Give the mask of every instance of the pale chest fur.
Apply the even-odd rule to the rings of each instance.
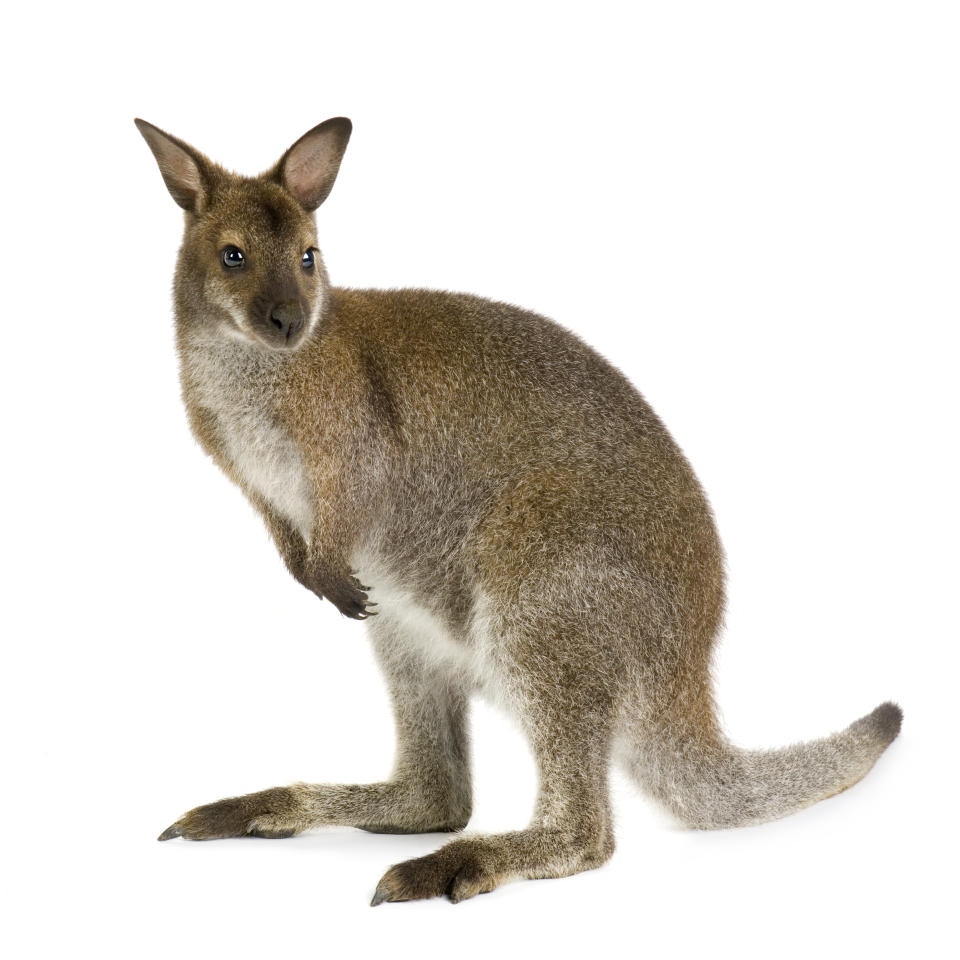
[[[313,522],[313,511],[311,490],[302,455],[289,431],[273,412],[273,392],[279,373],[276,363],[250,353],[243,344],[218,344],[189,352],[184,364],[184,390],[189,402],[198,404],[215,417],[216,435],[224,455],[243,486],[262,497],[309,540]]]
[[[225,449],[242,482],[258,493],[301,532],[305,539],[309,542],[313,516],[309,485],[301,455],[287,433],[268,419],[250,411],[221,417],[221,432]]]
[[[378,615],[370,625],[371,629],[387,631],[389,644],[395,649],[403,647],[429,669],[447,673],[493,702],[505,705],[508,701],[497,664],[500,656],[497,630],[492,629],[491,603],[478,589],[475,597],[469,624],[465,630],[453,631],[439,611],[431,608],[427,599],[418,596],[376,555],[366,550],[358,550],[350,559],[360,581],[370,585],[369,596],[378,606]]]

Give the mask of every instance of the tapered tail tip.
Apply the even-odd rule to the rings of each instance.
[[[888,744],[896,738],[900,731],[902,723],[903,712],[899,705],[892,702],[885,702],[875,709],[871,715],[877,730]]]
[[[900,730],[900,725],[903,721],[903,711],[894,703],[881,703],[877,709],[856,721],[850,725],[850,732],[861,736],[865,736],[883,748],[893,742]]]
[[[895,739],[900,730],[900,725],[903,721],[903,712],[895,703],[881,703],[877,709],[852,723],[849,728],[849,732],[861,737],[865,736],[885,749]]]

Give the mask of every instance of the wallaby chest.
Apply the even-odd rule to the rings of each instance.
[[[289,430],[275,412],[274,401],[280,377],[279,365],[252,354],[244,344],[198,345],[186,354],[183,372],[184,395],[188,406],[195,405],[203,411],[205,420],[211,424],[212,437],[202,439],[212,443],[246,489],[258,494],[297,528],[308,542],[314,520],[311,490],[302,454]]]

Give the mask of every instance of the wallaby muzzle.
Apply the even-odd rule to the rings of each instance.
[[[294,349],[299,345],[307,329],[307,315],[300,300],[287,300],[270,302],[263,308],[254,310],[250,323],[254,333],[266,345],[274,349]]]
[[[301,333],[305,326],[305,317],[303,309],[299,301],[283,301],[274,305],[270,312],[269,317],[272,326],[288,345],[298,341]]]

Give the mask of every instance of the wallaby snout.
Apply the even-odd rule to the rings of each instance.
[[[299,301],[288,301],[280,302],[274,305],[269,314],[269,320],[277,335],[287,346],[294,346],[298,343],[305,324],[305,317],[303,309]]]

